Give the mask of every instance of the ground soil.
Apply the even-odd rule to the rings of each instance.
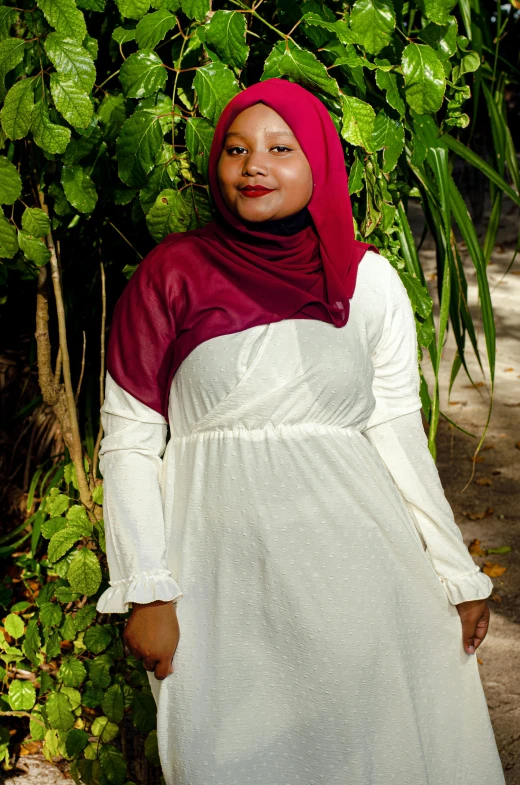
[[[440,387],[441,410],[460,426],[475,436],[466,436],[441,416],[437,440],[437,464],[446,494],[468,546],[478,539],[482,554],[473,554],[476,563],[483,566],[487,561],[506,568],[503,574],[492,578],[495,589],[488,603],[491,613],[489,632],[476,654],[493,726],[508,785],[520,785],[520,420],[520,255],[508,274],[506,270],[512,259],[520,225],[520,211],[506,203],[495,249],[488,270],[497,330],[497,351],[494,400],[492,415],[480,457],[481,461],[473,463],[473,453],[485,427],[489,403],[489,372],[486,366],[484,334],[478,315],[476,274],[462,243],[460,248],[468,281],[468,300],[475,321],[484,370],[483,374],[472,350],[468,348],[468,367],[477,388],[473,387],[462,368],[449,395],[448,390],[455,345],[451,331],[443,348]],[[15,769],[4,774],[4,785],[58,785],[67,777],[57,768],[46,762],[41,755],[28,755],[20,758]],[[438,310],[435,252],[432,238],[427,236],[420,253],[436,315]],[[423,229],[419,211],[412,210],[412,223],[415,235],[419,238]],[[422,368],[430,385],[434,379],[426,351]],[[486,552],[488,548],[497,548],[509,545],[511,552],[499,555]],[[474,777],[478,783],[478,760]],[[468,486],[473,467],[476,471]]]

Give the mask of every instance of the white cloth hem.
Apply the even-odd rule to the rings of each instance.
[[[489,576],[477,569],[475,572],[449,580],[439,576],[450,601],[453,605],[472,600],[477,600],[486,599],[494,591],[494,586]]]
[[[128,579],[110,582],[110,588],[105,591],[99,599],[96,608],[99,613],[126,613],[130,608],[131,603],[147,604],[156,600],[169,601],[177,601],[183,597],[183,593],[178,583],[174,580],[169,571],[159,571],[155,573],[142,573],[132,576]]]

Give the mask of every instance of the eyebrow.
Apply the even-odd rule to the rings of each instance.
[[[289,137],[296,138],[292,131],[279,130],[279,131],[266,132],[266,136],[284,136]],[[239,132],[228,132],[225,137],[226,141],[229,137],[238,137],[244,139],[248,138]]]

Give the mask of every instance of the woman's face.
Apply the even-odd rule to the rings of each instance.
[[[218,165],[217,176],[222,196],[229,209],[243,220],[254,222],[284,218],[297,212],[307,205],[312,195],[313,181],[310,165],[291,129],[277,112],[264,104],[258,103],[241,112],[235,119],[228,130]]]

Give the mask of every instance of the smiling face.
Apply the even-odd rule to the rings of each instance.
[[[228,130],[218,165],[217,175],[222,197],[230,210],[243,220],[253,222],[284,218],[301,210],[307,205],[312,195],[313,181],[310,165],[291,129],[277,112],[262,103],[258,103],[242,111],[235,119]]]

